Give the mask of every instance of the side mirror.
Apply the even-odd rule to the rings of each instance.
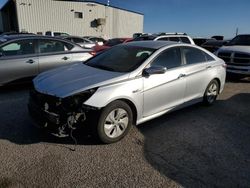
[[[167,68],[162,66],[153,66],[148,68],[147,68],[143,70],[143,76],[149,77],[150,75],[157,74],[164,74],[167,70]]]
[[[4,56],[3,55],[2,51],[1,53],[0,51],[0,57]]]

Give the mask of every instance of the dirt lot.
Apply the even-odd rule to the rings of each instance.
[[[198,104],[163,116],[133,129],[127,137],[118,143],[110,145],[100,145],[85,132],[81,132],[76,135],[79,143],[76,147],[76,151],[70,151],[74,146],[71,139],[58,139],[41,132],[32,125],[27,112],[28,88],[24,87],[16,89],[5,88],[0,90],[0,187],[131,187],[245,187],[250,186],[250,84],[250,79],[237,82],[228,82],[223,93],[214,106],[208,107]]]

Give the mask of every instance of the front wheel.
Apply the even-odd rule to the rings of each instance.
[[[205,92],[203,99],[203,103],[207,105],[211,105],[215,102],[219,92],[219,85],[217,80],[212,80],[208,85]]]
[[[104,143],[113,143],[118,141],[124,137],[128,132],[131,127],[133,118],[132,110],[131,109],[127,103],[118,100],[111,103],[103,109],[100,116],[97,127],[97,133],[100,140]]]

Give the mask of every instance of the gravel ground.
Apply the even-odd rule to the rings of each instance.
[[[208,107],[199,104],[168,114],[132,129],[128,136],[118,143],[107,145],[101,145],[84,131],[78,132],[76,136],[79,144],[75,147],[76,151],[70,150],[74,147],[72,139],[58,139],[44,133],[32,125],[27,112],[28,88],[27,86],[16,89],[6,88],[0,90],[0,187],[104,187],[248,187],[250,183],[250,105],[250,79],[237,82],[228,82],[223,93],[214,106]]]

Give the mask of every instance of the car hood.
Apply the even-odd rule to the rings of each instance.
[[[70,66],[66,66],[51,70],[43,73],[39,75],[33,80],[34,86],[36,90],[42,93],[59,97],[64,98],[81,92],[89,89],[98,87],[120,81],[125,80],[129,77],[129,74],[108,71],[95,68],[85,65],[82,63],[78,63]]]
[[[234,46],[224,46],[219,49],[219,51],[226,51],[237,52],[250,53],[250,46],[242,46],[236,45]]]

